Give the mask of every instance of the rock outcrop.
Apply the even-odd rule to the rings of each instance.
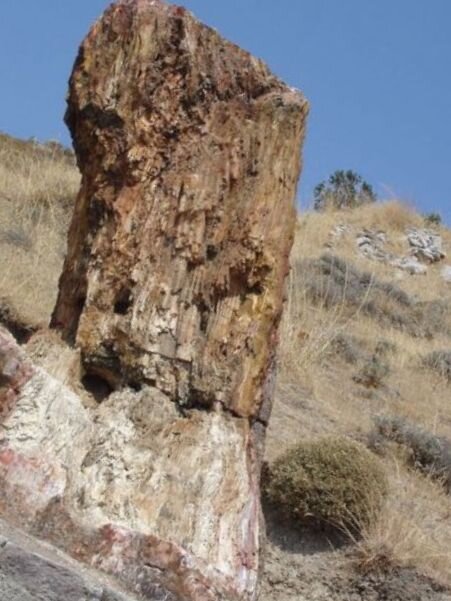
[[[412,275],[424,275],[428,272],[425,263],[429,264],[437,262],[445,258],[446,256],[442,249],[442,240],[439,234],[427,230],[415,228],[408,228],[405,238],[409,246],[409,253],[401,256],[395,254],[386,249],[387,240],[387,236],[385,232],[366,229],[359,233],[356,238],[356,243],[360,254],[368,259],[388,264]],[[337,239],[335,229],[331,234],[330,240]],[[345,231],[342,225],[341,236]]]
[[[122,0],[109,7],[82,44],[71,79],[67,116],[83,180],[69,234],[68,251],[52,321],[53,333],[34,335],[24,352],[5,330],[0,330],[0,512],[8,521],[61,548],[72,557],[118,579],[129,593],[148,600],[197,601],[255,599],[260,562],[261,520],[259,481],[261,453],[270,409],[277,334],[295,222],[294,201],[307,108],[304,97],[275,78],[262,63],[196,21],[189,12],[156,0]],[[80,379],[92,394],[79,393]]]
[[[427,263],[434,263],[446,258],[446,254],[443,251],[442,246],[442,238],[438,233],[425,229],[411,228],[407,233],[407,239],[411,248],[411,254],[418,259]]]

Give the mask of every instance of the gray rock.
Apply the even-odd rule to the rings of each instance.
[[[411,275],[425,275],[427,272],[427,268],[422,261],[433,262],[439,260],[445,256],[441,249],[441,237],[426,231],[414,229],[408,231],[407,238],[411,247],[411,254],[404,256],[398,256],[386,250],[387,237],[384,231],[370,230],[366,229],[357,235],[356,241],[358,249],[361,255],[371,260],[381,262],[392,266]]]
[[[442,246],[442,239],[440,235],[430,230],[413,228],[407,231],[407,239],[411,248],[411,253],[420,260],[431,263],[438,262],[447,256],[443,251]]]
[[[126,598],[121,593],[117,593],[102,584],[97,583],[83,574],[83,570],[80,566],[79,571],[66,565],[51,561],[45,557],[28,550],[8,541],[0,550],[0,600],[6,601],[134,601],[130,597]]]
[[[427,268],[424,264],[419,261],[417,257],[413,256],[411,257],[402,257],[394,260],[390,263],[399,269],[408,273],[411,275],[425,275],[427,272]]]
[[[340,224],[335,225],[329,233],[329,236],[325,246],[332,249],[338,241],[347,235],[351,231],[351,227],[349,225],[342,223],[338,223]]]
[[[444,281],[451,284],[451,265],[447,265],[443,267],[441,271],[441,276]]]
[[[388,262],[394,259],[394,255],[386,251],[384,247],[387,241],[386,232],[366,229],[357,235],[356,241],[359,253],[369,259],[381,262]]]

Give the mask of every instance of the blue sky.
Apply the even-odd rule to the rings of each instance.
[[[223,35],[265,60],[276,73],[291,85],[300,88],[311,102],[311,112],[304,154],[305,164],[299,195],[303,204],[311,200],[313,186],[338,168],[356,170],[374,185],[381,197],[398,196],[414,204],[423,212],[438,211],[451,223],[451,0],[190,0],[186,0],[183,4],[204,21],[218,29]],[[109,3],[105,0],[1,0],[0,13],[0,130],[25,138],[33,136],[43,140],[52,138],[69,144],[69,137],[62,120],[67,81],[78,46],[90,25]]]

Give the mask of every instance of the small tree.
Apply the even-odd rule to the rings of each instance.
[[[440,214],[436,212],[432,212],[424,215],[424,219],[427,225],[434,226],[438,226],[442,225],[442,218]]]
[[[344,208],[354,208],[363,204],[376,201],[377,197],[371,185],[366,182],[361,176],[352,171],[337,170],[326,180],[317,185],[314,191],[314,206],[315,210],[323,210],[327,208],[343,209]]]

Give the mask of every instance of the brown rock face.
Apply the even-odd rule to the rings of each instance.
[[[185,407],[212,407],[219,404],[241,417],[261,416],[266,380],[273,359],[295,219],[293,201],[300,168],[300,153],[308,104],[301,95],[276,79],[262,62],[223,39],[183,9],[150,0],[123,0],[110,7],[89,33],[80,50],[71,79],[67,117],[83,178],[69,237],[69,248],[52,323],[80,348],[86,370],[107,380],[114,389],[124,384],[148,383]]]

